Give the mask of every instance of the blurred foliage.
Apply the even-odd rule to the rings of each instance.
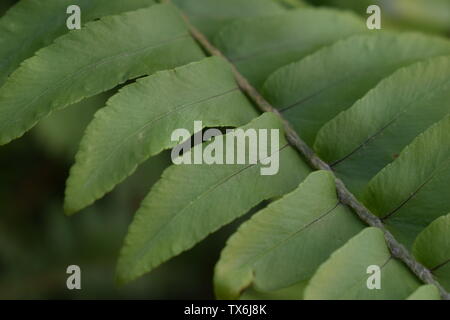
[[[95,96],[84,100],[77,104],[62,110],[51,115],[39,123],[34,130],[34,137],[39,147],[45,149],[53,156],[65,156],[69,160],[73,159],[86,127],[92,119],[99,107],[104,106],[109,97],[113,94],[114,91]]]
[[[14,0],[4,0],[0,1],[0,16],[4,14],[9,7],[13,5],[16,1]]]
[[[450,0],[309,0],[309,2],[315,5],[324,5],[337,7],[352,10],[363,16],[368,16],[366,12],[369,5],[379,5],[382,13],[382,22],[383,26],[392,27],[399,29],[415,29],[423,31],[442,33],[450,35]]]

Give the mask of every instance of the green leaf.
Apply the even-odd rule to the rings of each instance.
[[[228,63],[219,58],[209,58],[173,70],[160,72],[148,77],[140,79],[134,84],[125,87],[116,95],[108,101],[107,106],[96,114],[83,139],[67,184],[65,207],[67,213],[73,213],[87,206],[110,190],[133,172],[140,163],[164,150],[176,146],[179,142],[170,140],[172,132],[179,128],[192,128],[195,121],[203,121],[203,127],[232,126],[237,127],[245,124],[259,115],[239,89]]]
[[[428,226],[424,231],[420,233],[414,243],[413,249],[413,253],[417,260],[430,269],[437,280],[443,285],[446,290],[450,290],[450,214],[437,219]]]
[[[233,23],[221,29],[215,38],[215,44],[237,67],[244,76],[257,88],[261,87],[264,81],[273,71],[286,64],[296,61],[319,48],[356,33],[367,31],[365,24],[357,17],[350,13],[329,9],[303,8],[272,16],[244,19]]]
[[[276,116],[271,113],[266,113],[242,128],[267,129],[280,129],[279,151],[272,150],[270,154],[279,153],[279,173],[271,176],[260,174],[261,165],[245,165],[241,164],[229,165],[186,165],[172,166],[165,171],[162,178],[153,188],[139,209],[129,229],[118,263],[118,281],[122,283],[130,281],[150,271],[165,261],[190,248],[210,234],[242,215],[264,200],[279,196],[291,191],[306,177],[310,170],[293,148],[288,145],[283,134],[282,125]]]
[[[283,8],[272,0],[214,0],[174,0],[173,2],[184,12],[186,13],[192,23],[204,34],[208,37],[215,35],[220,28],[234,20],[241,18],[256,16],[262,16],[284,12]]]
[[[407,300],[441,300],[440,293],[439,295],[439,290],[433,285],[424,285],[420,287],[417,290],[407,298]]]
[[[373,213],[380,217],[393,234],[406,246],[410,247],[419,232],[437,218],[450,212],[450,200],[448,196],[450,189],[449,183],[450,179],[450,146],[448,142],[450,138],[450,116],[448,116],[415,139],[408,147],[403,150],[398,159],[384,169],[372,179],[363,194],[363,202]],[[447,100],[448,110],[450,106]]]
[[[68,32],[66,24],[66,20],[69,16],[66,12],[67,7],[71,5],[78,5],[81,10],[81,19],[83,23],[107,16],[146,7],[154,4],[154,0],[129,0],[125,1],[121,0],[29,0],[25,1],[20,1],[14,6],[7,13],[0,21],[0,87],[6,79],[19,65],[24,60],[32,56],[37,50],[50,44],[54,39],[63,34]]]
[[[251,285],[258,291],[265,292],[279,290],[309,279],[320,264],[326,260],[330,254],[363,229],[363,225],[354,213],[340,203],[337,197],[333,175],[325,171],[319,171],[312,174],[294,191],[268,206],[242,225],[238,230],[228,241],[215,270],[215,289],[217,297],[223,299],[235,299],[247,287]]]
[[[109,89],[129,79],[148,74],[158,70],[170,68],[200,59],[204,55],[190,36],[182,19],[174,7],[167,5],[155,5],[151,7],[115,16],[108,16],[98,21],[89,23],[79,31],[69,33],[57,39],[55,43],[41,50],[33,57],[25,61],[11,76],[0,91],[0,146],[20,136],[53,110],[59,109]]]
[[[351,107],[326,124],[319,132],[315,144],[315,149],[320,156],[331,165],[335,173],[343,179],[349,189],[358,195],[373,176],[396,158],[402,149],[410,143],[419,134],[433,124],[449,114],[450,84],[450,56],[444,56],[430,59],[399,70],[381,82],[365,96]]]
[[[312,145],[319,129],[327,122],[333,119],[336,115],[352,106],[356,101],[362,97],[381,80],[389,75],[399,68],[420,60],[450,53],[450,40],[413,33],[393,33],[381,32],[381,33],[358,35],[342,40],[331,46],[322,49],[298,62],[283,67],[272,74],[264,84],[263,94],[274,106],[278,108],[291,123],[306,143]]]
[[[378,300],[405,299],[413,293],[420,285],[419,281],[403,263],[392,257],[384,239],[383,232],[377,228],[366,228],[341,248],[334,252],[331,256],[316,272],[305,291],[305,299],[322,300]],[[368,289],[367,282],[372,274],[367,272],[369,266],[378,266],[381,271],[381,289]]]

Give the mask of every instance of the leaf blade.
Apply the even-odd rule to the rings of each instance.
[[[352,106],[357,100],[361,98],[381,80],[400,68],[420,60],[450,53],[450,42],[444,39],[413,33],[400,33],[383,32],[374,34],[355,35],[322,49],[307,57],[277,70],[266,81],[263,88],[263,95],[289,120],[305,142],[312,145],[320,128],[327,122],[331,120],[341,112]]]
[[[376,228],[366,228],[342,247],[333,253],[329,259],[316,272],[305,291],[305,299],[322,300],[355,299],[364,300],[379,299],[383,300],[390,299],[404,299],[411,295],[420,285],[419,281],[402,262],[394,259],[386,245],[382,231]],[[379,267],[381,271],[381,289],[368,289],[366,282],[370,275],[366,273],[367,269],[370,265],[375,265]]]
[[[450,178],[450,148],[448,144],[450,136],[450,116],[448,116],[420,135],[407,147],[403,150],[399,157],[371,180],[363,194],[363,202],[373,213],[379,216],[395,236],[409,248],[418,234],[422,230],[434,220],[450,211],[450,202],[448,198],[448,182]]]
[[[219,299],[235,299],[247,287],[251,285],[258,291],[267,292],[279,290],[307,280],[311,277],[318,266],[327,259],[330,254],[363,229],[364,225],[358,219],[348,208],[339,203],[332,174],[324,171],[318,171],[308,176],[297,189],[278,200],[256,214],[241,226],[236,233],[232,235],[227,244],[215,269],[214,279],[216,295]]]
[[[165,171],[162,178],[143,202],[132,223],[122,249],[117,268],[117,278],[120,283],[128,282],[150,271],[160,264],[183,251],[189,249],[212,232],[242,215],[263,200],[275,197],[291,190],[305,177],[310,170],[300,159],[294,150],[286,144],[284,137],[280,133],[280,172],[272,176],[261,176],[259,170],[259,165],[191,165],[173,166]],[[274,115],[266,113],[242,128],[277,128],[281,130],[281,124]]]
[[[420,287],[413,293],[406,299],[408,300],[441,300],[440,293],[439,295],[439,290],[433,285],[424,285]]]
[[[341,113],[327,124],[320,130],[315,143],[314,148],[321,157],[330,164],[338,176],[343,179],[350,191],[358,195],[373,176],[389,163],[395,159],[403,148],[409,144],[416,136],[438,121],[445,117],[450,111],[447,102],[450,97],[449,83],[450,67],[450,56],[443,56],[426,60],[401,69],[382,81],[349,109]]]
[[[302,8],[290,11],[286,13],[267,17],[251,18],[235,22],[221,29],[216,36],[214,40],[215,45],[231,60],[245,77],[258,89],[262,86],[263,82],[273,71],[286,64],[296,61],[321,47],[348,36],[366,31],[365,26],[360,19],[352,14],[329,9]],[[310,27],[315,24],[315,28]],[[302,30],[301,34],[297,30]]]
[[[188,33],[185,25],[175,8],[164,4],[115,16],[110,16],[89,24],[79,31],[70,33],[61,37],[52,45],[39,51],[34,57],[27,60],[21,66],[8,80],[0,90],[0,144],[4,144],[20,136],[36,124],[38,120],[47,115],[53,110],[61,108],[111,88],[129,79],[200,59],[203,54]],[[183,55],[178,54],[183,47]],[[22,90],[26,90],[26,95],[22,94]],[[159,28],[163,28],[164,32],[160,32]],[[151,26],[158,26],[157,30]]]
[[[219,0],[175,0],[174,3],[182,9],[186,13],[190,20],[202,33],[208,37],[213,37],[220,28],[234,20],[241,18],[256,16],[264,16],[284,12],[283,8],[273,1],[271,0],[248,0],[244,1],[238,0],[229,0],[225,1]]]
[[[130,11],[155,4],[154,0],[131,0],[127,1],[115,0],[98,0],[94,1],[86,0],[28,0],[26,1],[21,1],[14,5],[0,21],[0,62],[0,87],[6,79],[19,65],[24,60],[32,56],[37,50],[50,44],[54,39],[68,31],[66,25],[66,8],[70,5],[78,5],[82,11],[82,23],[90,21],[109,15],[119,14],[125,11]]]
[[[438,218],[434,221],[424,230],[419,234],[414,243],[412,251],[417,260],[430,269],[437,280],[443,285],[446,290],[450,290],[450,243],[449,239],[450,229],[450,214]]]
[[[81,145],[67,183],[65,205],[66,213],[72,213],[80,210],[99,198],[132,173],[137,166],[151,156],[176,146],[179,142],[170,140],[172,132],[179,128],[192,128],[194,121],[203,121],[203,127],[232,126],[240,126],[257,117],[258,113],[239,90],[228,64],[220,58],[213,57],[168,71],[163,71],[139,80],[135,83],[124,88],[108,102],[106,107],[99,111],[88,128]]]

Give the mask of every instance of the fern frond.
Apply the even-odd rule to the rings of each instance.
[[[169,4],[160,4],[87,23],[81,30],[67,33],[23,62],[0,89],[0,145],[20,136],[51,112],[113,88],[128,80],[146,76],[124,87],[96,114],[83,139],[67,184],[66,209],[70,213],[83,209],[120,183],[148,158],[187,141],[172,141],[171,133],[178,128],[191,128],[196,119],[204,122],[192,135],[210,126],[222,133],[211,141],[196,143],[183,156],[192,157],[220,139],[230,137],[216,128],[227,127],[280,130],[279,147],[270,152],[279,156],[279,172],[272,176],[260,175],[261,164],[185,164],[170,166],[142,203],[129,229],[118,263],[117,278],[122,283],[131,281],[198,243],[210,234],[266,201],[272,202],[241,226],[229,241],[216,268],[215,281],[217,295],[221,298],[274,297],[317,299],[435,299],[438,295],[450,300],[449,223],[450,200],[448,196],[450,112],[450,42],[446,39],[411,33],[366,32],[365,23],[355,15],[337,10],[305,8],[288,10],[275,1],[202,1],[177,1],[188,15]],[[27,40],[25,49],[20,51],[12,29],[5,38],[20,55],[1,65],[8,71],[56,36],[59,27],[46,22],[41,40]],[[24,31],[23,39],[29,39],[32,30],[24,27],[20,8],[36,4],[39,0],[10,11],[0,23],[0,29],[15,19]],[[381,289],[371,291],[367,284],[369,266],[382,269]],[[59,8],[52,0],[50,9],[48,18]],[[92,9],[92,17],[111,13]],[[144,5],[145,1],[136,0],[128,5]],[[128,10],[117,3],[116,11]],[[0,48],[0,58],[9,51]],[[247,144],[246,157],[252,153]]]

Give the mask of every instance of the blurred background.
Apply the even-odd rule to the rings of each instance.
[[[86,100],[77,105],[53,114],[22,138],[0,148],[0,299],[164,299],[213,299],[212,277],[214,265],[227,238],[239,226],[240,220],[211,236],[191,250],[161,266],[150,274],[125,287],[115,287],[114,272],[117,256],[129,223],[140,202],[169,163],[169,154],[164,154],[149,160],[133,175],[103,199],[81,213],[69,218],[62,211],[65,182],[82,134],[93,115],[115,91],[111,91]],[[383,27],[420,30],[450,36],[450,0],[311,0],[308,4],[334,6],[352,10],[365,17],[368,4],[380,4],[383,8]],[[66,267],[73,264],[80,265],[82,272],[82,290],[66,290]],[[16,0],[0,0],[0,17]],[[294,0],[274,0],[285,6],[294,7],[306,1]],[[208,1],[204,0],[179,0],[175,2],[192,1]]]

